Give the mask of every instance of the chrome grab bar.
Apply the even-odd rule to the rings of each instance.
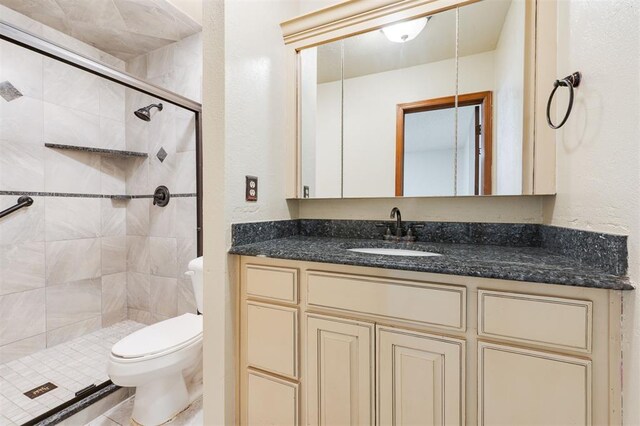
[[[18,200],[17,204],[0,212],[0,218],[2,218],[24,207],[25,207],[29,206],[33,204],[33,200],[31,197],[27,196],[21,196]]]

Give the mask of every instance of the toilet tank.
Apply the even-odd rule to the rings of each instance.
[[[198,257],[189,262],[187,275],[189,275],[191,279],[198,311],[203,314],[203,257]]]

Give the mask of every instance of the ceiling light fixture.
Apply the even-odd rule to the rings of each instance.
[[[431,17],[424,17],[417,19],[393,24],[383,28],[381,30],[390,42],[403,43],[412,40],[417,37],[424,28]]]

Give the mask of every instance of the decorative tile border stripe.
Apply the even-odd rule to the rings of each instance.
[[[99,198],[119,200],[124,200],[148,198],[153,198],[153,194],[133,195],[119,195],[101,194],[79,193],[69,193],[47,192],[15,191],[4,191],[0,190],[0,196],[9,196],[13,195],[20,196],[25,195],[29,196],[52,197],[88,198]],[[171,194],[171,197],[179,198],[190,197],[197,197],[197,193],[178,193],[176,194]]]

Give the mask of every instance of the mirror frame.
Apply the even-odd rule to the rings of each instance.
[[[287,92],[285,114],[288,125],[286,135],[287,180],[286,193],[287,199],[302,199],[301,141],[300,87],[300,51],[309,48],[379,29],[390,24],[431,15],[475,3],[482,0],[349,0],[280,23],[286,48]],[[524,0],[526,4],[524,114],[522,195],[550,195],[556,193],[556,151],[555,134],[546,124],[545,118],[546,98],[548,85],[536,83],[553,82],[555,78],[557,45],[556,0]],[[545,30],[538,32],[536,25]]]

